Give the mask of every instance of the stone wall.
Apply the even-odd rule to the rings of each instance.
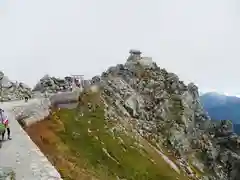
[[[78,101],[79,96],[81,91],[82,90],[78,89],[72,92],[60,92],[56,94],[53,95],[49,98],[52,105],[57,104],[65,103],[74,102]]]
[[[17,105],[13,106],[11,110],[14,114],[16,119],[21,122],[23,126],[28,126],[39,121],[44,119],[45,118],[49,115],[49,110],[51,106],[57,104],[73,102],[77,102],[80,92],[81,91],[75,90],[77,91],[69,92],[63,92],[51,95],[49,98],[40,97],[40,98],[28,100],[30,101],[26,103],[15,104]]]
[[[61,176],[54,167],[31,139],[25,131],[21,127],[17,121],[19,119],[23,121],[27,126],[42,119],[49,115],[49,108],[51,104],[49,99],[43,98],[39,99],[32,99],[27,102],[21,101],[4,102],[0,105],[5,111],[8,116],[10,123],[11,133],[13,138],[11,141],[7,141],[3,142],[2,149],[0,149],[0,179],[5,179],[10,177],[10,175],[16,175],[15,179],[34,180],[48,180],[53,179],[58,180],[62,180]]]
[[[7,151],[0,151],[0,179],[3,178],[4,179],[12,177],[12,175],[17,175],[13,179],[23,178],[27,180],[38,179],[52,179],[61,180],[60,174],[57,171],[39,149],[32,141],[28,135],[20,126],[17,120],[24,126],[29,126],[32,124],[44,119],[49,115],[51,106],[59,103],[76,102],[78,98],[81,91],[77,89],[72,92],[65,92],[54,94],[49,94],[50,98],[46,98],[39,93],[34,99],[30,99],[28,102],[24,102],[24,100],[18,101],[11,101],[2,103],[1,106],[6,112],[10,121],[10,125],[13,139],[3,144],[3,148]],[[36,167],[34,168],[27,168],[30,167]],[[20,163],[16,163],[17,160]],[[9,160],[8,156],[11,157]]]
[[[49,109],[51,105],[51,103],[49,99],[45,98],[40,98],[42,99],[37,99],[31,100],[27,103],[22,103],[21,105],[15,106],[12,109],[12,111],[15,116],[16,120],[20,121],[22,123],[26,126],[28,126],[38,121],[42,120],[49,115]]]

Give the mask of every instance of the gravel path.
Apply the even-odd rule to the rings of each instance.
[[[7,102],[0,104],[0,106],[4,108],[8,115],[10,120],[10,124],[12,137],[12,140],[3,142],[3,146],[0,150],[0,167],[13,167],[16,174],[16,180],[62,180],[59,174],[56,170],[38,148],[32,141],[16,120],[14,114],[11,109],[16,106],[26,106],[25,101],[16,101],[14,102]],[[38,99],[32,99],[27,103],[35,103],[39,101]]]

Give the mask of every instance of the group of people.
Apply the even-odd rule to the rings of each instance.
[[[10,133],[9,120],[5,113],[3,109],[0,108],[0,133],[2,137],[1,141],[2,140],[4,140],[6,131],[7,131],[7,136],[8,140],[12,140],[11,139]]]

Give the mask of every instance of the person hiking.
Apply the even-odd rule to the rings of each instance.
[[[29,97],[27,95],[24,97],[26,103],[27,101],[28,103]]]
[[[4,113],[4,110],[0,108],[0,122],[3,126],[4,125],[5,128],[3,132],[1,132],[2,138],[2,140],[4,140],[5,132],[7,128],[8,141],[9,140],[13,139],[10,137],[10,132],[9,121],[7,117]]]

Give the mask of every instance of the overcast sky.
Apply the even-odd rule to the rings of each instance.
[[[121,0],[0,0],[0,67],[10,79],[23,81],[33,86],[45,73],[57,76],[63,76],[71,74],[83,74],[88,77],[98,74],[110,66],[119,63],[124,63],[131,48],[140,49],[145,56],[152,56],[159,66],[179,75],[181,79],[187,82],[194,81],[202,91],[216,90],[220,92],[227,92],[231,94],[240,94],[240,60],[240,13],[240,2],[234,0]]]

